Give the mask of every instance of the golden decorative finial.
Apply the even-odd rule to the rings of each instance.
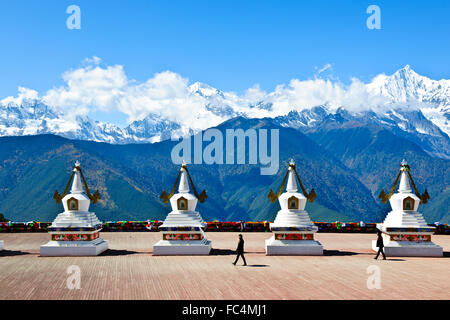
[[[289,167],[283,179],[283,181],[281,185],[277,194],[274,193],[272,189],[270,191],[268,195],[268,197],[272,203],[276,202],[276,201],[279,197],[281,194],[290,170],[294,170],[297,179],[299,183],[303,193],[308,200],[310,202],[314,202],[314,201],[317,196],[314,189],[311,189],[310,193],[308,193],[305,189],[301,180],[300,179],[298,174],[296,170],[296,166],[293,159],[292,158],[289,164]]]
[[[412,185],[414,189],[415,194],[419,197],[423,204],[426,204],[430,198],[426,188],[423,194],[420,194],[415,184],[411,174],[410,171],[410,167],[407,163],[405,159],[403,159],[401,163],[400,171],[399,172],[389,193],[390,194],[385,193],[384,189],[381,190],[379,197],[382,201],[383,203],[387,203],[387,202],[392,196],[394,191],[402,172],[404,171],[407,173]]]
[[[90,192],[87,184],[81,169],[80,161],[79,163],[78,159],[75,163],[75,167],[70,178],[62,195],[56,190],[53,197],[58,205],[68,192],[70,184],[71,183],[76,172],[79,171],[86,191],[87,195],[91,201],[95,204],[97,203],[100,198],[101,200],[101,196],[98,190],[92,195]]]
[[[204,189],[200,195],[199,195],[196,190],[195,186],[190,175],[186,162],[183,160],[181,167],[182,169],[180,170],[172,189],[170,194],[168,194],[164,189],[160,197],[161,200],[162,198],[163,203],[168,203],[168,202],[173,195],[174,195],[176,187],[179,181],[183,169],[185,170],[188,176],[189,181],[192,187],[194,194],[198,200],[202,203],[208,198],[208,197],[205,190]]]

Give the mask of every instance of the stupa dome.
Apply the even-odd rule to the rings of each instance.
[[[173,195],[170,201],[171,206],[173,211],[177,212],[178,211],[195,211],[198,200],[190,191],[187,176],[186,170],[183,165],[180,170],[181,171],[181,175],[177,194]]]
[[[297,185],[295,178],[295,174],[292,166],[289,166],[288,181],[286,188],[286,192],[281,195],[278,199],[282,210],[299,211],[303,211],[305,208],[307,199],[303,194],[298,192]]]
[[[78,211],[85,212],[89,211],[90,203],[91,201],[85,192],[82,182],[79,167],[80,169],[80,163],[77,161],[73,170],[74,174],[72,185],[70,193],[65,196],[62,200],[64,211]]]
[[[393,211],[417,211],[420,203],[420,198],[416,194],[412,193],[411,187],[409,181],[408,173],[406,168],[407,164],[405,160],[402,161],[400,181],[399,185],[398,192],[393,195],[389,200],[391,206]]]

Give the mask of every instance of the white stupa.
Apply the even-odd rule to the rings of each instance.
[[[386,195],[383,190],[380,195],[384,203],[388,198],[392,209],[387,216],[385,220],[382,224],[377,224],[377,228],[382,232],[385,254],[388,256],[443,256],[443,248],[431,242],[431,235],[435,232],[435,227],[428,226],[421,213],[417,212],[421,199],[417,196],[418,192],[411,177],[416,195],[411,191],[409,167],[404,159],[401,164],[400,173],[400,182],[398,192],[390,196]],[[376,239],[372,241],[372,250],[378,251],[376,244]],[[427,191],[421,197],[427,201],[429,197]],[[396,182],[392,189],[394,190]]]
[[[180,169],[178,193],[170,197],[164,191],[162,197],[166,202],[169,198],[172,210],[168,215],[163,223],[159,228],[163,235],[163,239],[153,246],[154,251],[154,255],[209,255],[211,248],[211,241],[206,239],[203,229],[206,228],[206,224],[200,215],[199,212],[195,211],[198,199],[199,197],[203,203],[206,193],[204,192],[199,196],[196,193],[194,185],[193,187],[195,195],[190,192],[187,175],[188,175],[187,167],[184,163]]]
[[[313,224],[309,217],[308,212],[304,210],[308,199],[304,194],[298,192],[295,171],[295,164],[292,159],[288,171],[288,179],[286,191],[278,197],[281,209],[278,213],[274,222],[270,226],[273,235],[270,239],[266,240],[266,255],[323,255],[323,247],[319,242],[314,240],[314,235],[319,229]],[[309,196],[310,201],[314,201],[315,193],[312,189]],[[276,196],[272,191],[269,195],[274,203]]]
[[[77,161],[71,178],[68,183],[65,192],[62,196],[56,191],[54,197],[59,204],[62,200],[64,211],[58,215],[48,230],[51,237],[51,241],[40,247],[40,256],[93,256],[98,255],[108,249],[108,242],[99,237],[99,233],[102,228],[102,224],[93,212],[89,212],[89,206],[92,199],[95,204],[100,197],[98,191],[93,195],[91,195],[83,177],[81,170],[80,163]],[[73,177],[73,181],[70,193],[66,193]],[[83,187],[82,181],[85,185],[86,191]]]

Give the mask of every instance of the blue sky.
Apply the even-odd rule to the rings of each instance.
[[[390,74],[407,64],[420,74],[436,79],[449,78],[450,62],[450,1],[440,1],[281,1],[228,0],[224,1],[172,1],[70,0],[52,0],[36,1],[22,0],[4,1],[0,1],[0,37],[2,45],[0,64],[0,99],[9,95],[16,95],[18,85],[34,89],[40,93],[64,84],[61,75],[66,71],[80,66],[85,58],[96,56],[101,58],[106,65],[122,65],[129,79],[144,81],[156,73],[169,70],[177,73],[193,82],[200,81],[222,90],[240,93],[258,83],[263,90],[272,91],[277,84],[288,83],[292,78],[304,79],[313,78],[319,69],[328,64],[333,67],[326,72],[345,83],[353,76],[367,82],[376,75],[383,72]],[[66,25],[66,7],[76,3],[81,9],[81,30],[67,30]],[[376,3],[381,9],[381,30],[370,30],[365,26],[368,15],[365,8]]]

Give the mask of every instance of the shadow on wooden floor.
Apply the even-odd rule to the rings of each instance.
[[[270,265],[260,265],[254,264],[256,265],[247,265],[247,267],[270,267]]]
[[[404,259],[392,258],[387,258],[387,261],[406,261]]]
[[[18,251],[6,250],[2,250],[4,251],[0,251],[0,257],[3,256],[16,256],[27,255],[31,254],[28,252]]]
[[[210,252],[210,255],[236,255],[236,251],[235,250],[225,249],[216,249],[212,248]]]
[[[109,249],[107,250],[98,256],[120,256],[131,255],[141,253],[143,252],[130,251],[128,250],[121,250]]]
[[[323,250],[323,255],[326,256],[348,256],[357,255],[360,253],[346,251],[332,250]]]

